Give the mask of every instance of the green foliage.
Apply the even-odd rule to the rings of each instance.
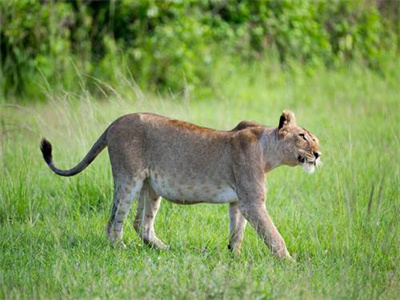
[[[63,22],[74,17],[73,12],[69,4],[65,3],[58,3],[50,5],[41,5],[39,1],[26,0],[21,1],[1,1],[1,8],[2,21],[1,32],[1,72],[3,76],[1,81],[3,93],[17,94],[23,92],[28,92],[27,96],[38,95],[40,87],[37,82],[40,77],[44,78],[46,84],[52,85],[63,84],[68,86],[68,78],[63,77],[69,73],[64,71],[71,62],[69,53],[71,44],[70,37],[70,32]]]
[[[289,0],[275,1],[218,1],[214,0],[172,1],[143,0],[139,1],[79,1],[69,2],[55,1],[14,0],[0,2],[1,7],[1,96],[21,95],[25,98],[40,98],[40,93],[49,93],[49,88],[60,90],[77,91],[77,82],[91,89],[97,85],[99,80],[108,84],[118,83],[123,78],[131,77],[143,88],[153,90],[192,90],[196,87],[209,87],[213,85],[211,79],[216,62],[227,57],[236,60],[261,62],[271,56],[278,56],[281,64],[289,69],[298,65],[311,71],[322,66],[335,67],[354,61],[379,70],[384,58],[397,52],[399,43],[398,18],[399,10],[383,14],[379,10],[387,12],[383,6],[367,0],[345,1],[293,1]]]
[[[141,86],[148,87],[155,90],[159,87],[181,87],[184,82],[189,83],[188,88],[201,84],[207,75],[211,61],[210,45],[211,41],[211,28],[201,22],[201,11],[195,8],[188,11],[183,3],[174,4],[168,2],[158,1],[152,4],[146,1],[138,4],[124,5],[119,6],[120,11],[128,11],[132,14],[122,23],[117,26],[128,29],[131,33],[123,32],[115,36],[116,44],[119,49],[125,49],[123,54],[127,66]],[[140,19],[129,26],[130,21]],[[135,36],[131,39],[126,39],[126,36]]]

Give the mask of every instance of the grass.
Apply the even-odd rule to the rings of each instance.
[[[399,67],[384,77],[356,67],[334,72],[322,71],[310,76],[294,76],[249,70],[234,76],[229,71],[222,73],[215,100],[196,101],[189,95],[153,96],[140,93],[134,85],[107,87],[108,101],[96,101],[83,87],[81,94],[50,95],[47,104],[19,106],[4,103],[0,111],[0,299],[65,298],[180,298],[185,299],[223,298],[228,299],[267,298],[398,299],[400,295],[399,217],[400,213],[400,146],[399,142],[400,102]],[[60,167],[69,168],[79,161],[108,124],[121,115],[131,112],[150,111],[220,129],[232,129],[241,119],[250,119],[276,126],[283,108],[291,108],[296,114],[298,123],[317,135],[322,145],[324,167],[313,175],[307,175],[299,168],[282,167],[269,174],[267,183],[268,191],[266,205],[297,263],[290,264],[276,260],[248,225],[241,256],[234,259],[227,250],[228,234],[228,205],[208,205],[180,206],[163,201],[156,223],[156,230],[160,238],[171,246],[171,251],[161,252],[144,246],[133,231],[131,212],[125,226],[126,250],[114,249],[106,240],[105,227],[111,209],[112,193],[111,171],[106,151],[83,173],[72,178],[61,178],[53,174],[42,160],[38,145],[41,137],[45,135],[53,144],[55,161]]]

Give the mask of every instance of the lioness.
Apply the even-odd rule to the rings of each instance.
[[[202,127],[150,113],[139,113],[126,115],[118,119],[110,125],[79,164],[70,170],[59,170],[52,161],[52,146],[47,140],[43,139],[40,146],[45,161],[56,174],[63,176],[73,176],[85,169],[107,145],[108,147],[114,181],[114,197],[112,211],[106,231],[109,239],[122,245],[123,225],[134,199],[139,196],[138,208],[134,222],[134,228],[145,243],[164,250],[167,246],[157,238],[154,229],[154,222],[162,197],[178,204],[213,203],[229,203],[230,225],[230,239],[228,248],[235,253],[240,252],[247,220],[251,223],[263,241],[278,258],[292,259],[283,239],[273,223],[265,207],[265,185],[266,173],[281,165],[297,166],[302,165],[306,171],[311,172],[320,164],[321,154],[317,138],[305,129],[297,126],[293,112],[285,110],[282,114],[277,128],[266,127],[255,122],[243,121],[230,131],[220,131]]]

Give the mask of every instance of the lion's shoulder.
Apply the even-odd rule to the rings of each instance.
[[[245,120],[243,121],[242,121],[235,127],[230,131],[234,132],[232,131],[238,131],[249,128],[258,127],[263,127],[265,126],[259,123],[254,121]]]

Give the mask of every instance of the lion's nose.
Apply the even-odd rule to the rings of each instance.
[[[318,152],[313,151],[313,153],[315,157],[315,159],[316,159],[322,155],[320,154],[322,153]]]

